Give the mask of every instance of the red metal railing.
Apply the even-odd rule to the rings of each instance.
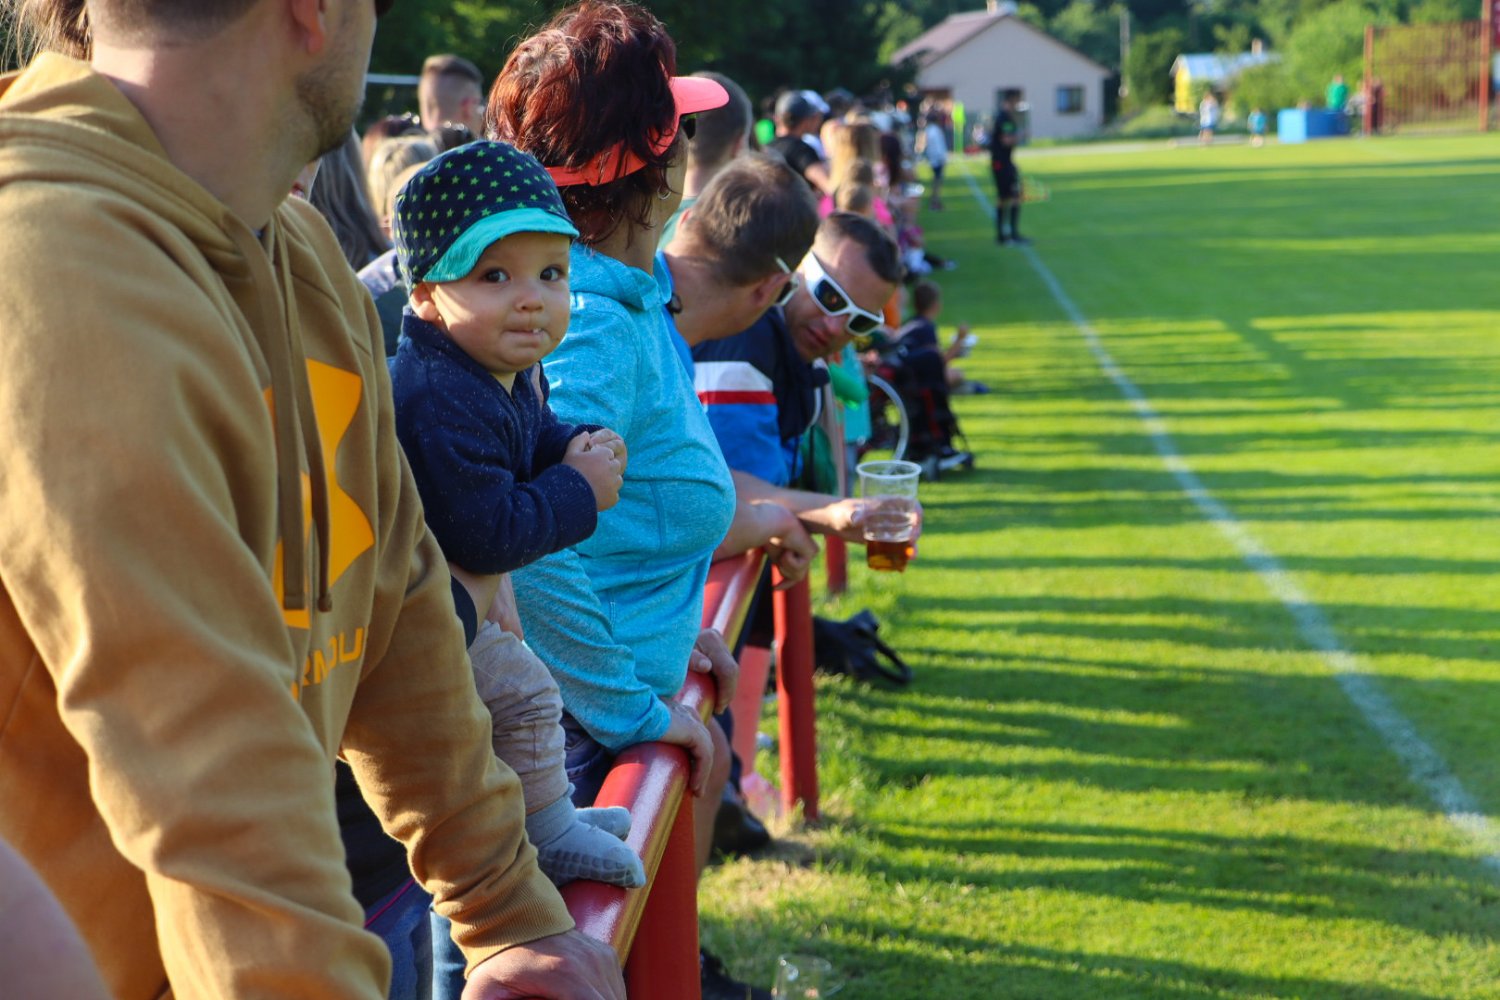
[[[774,606],[777,647],[777,682],[783,806],[790,812],[800,804],[804,820],[816,821],[819,817],[818,790],[816,766],[816,718],[813,680],[814,664],[809,584],[805,580],[790,589],[776,592]]]
[[[561,893],[580,931],[611,946],[624,962],[627,987],[632,997],[700,997],[696,899],[696,873],[692,808],[682,808],[688,777],[688,756],[682,748],[660,742],[635,745],[621,753],[601,789],[595,805],[621,805],[631,810],[632,828],[626,843],[642,857],[648,876],[648,886],[632,891],[591,881],[576,881],[564,887]],[[714,702],[712,681],[703,674],[690,674],[679,699],[706,720]]]
[[[841,594],[846,592],[848,584],[847,555],[847,545],[841,537],[829,534],[824,541],[824,552],[826,568],[826,588],[830,594]]]
[[[622,805],[632,812],[632,830],[626,842],[641,855],[648,874],[648,886],[630,891],[595,882],[579,881],[567,885],[561,892],[581,932],[611,945],[624,961],[627,987],[632,996],[695,999],[700,996],[692,809],[682,808],[688,775],[687,755],[680,747],[654,743],[633,746],[619,755],[596,800],[596,805]],[[805,817],[817,817],[810,604],[806,584],[776,595],[775,610],[780,651],[778,673],[782,722],[783,795],[789,804],[801,800]],[[731,644],[740,632],[764,564],[764,554],[758,551],[713,564],[705,590],[703,625],[719,629]],[[712,681],[703,674],[689,674],[678,700],[707,720],[715,700]]]

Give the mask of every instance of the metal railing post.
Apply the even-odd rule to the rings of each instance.
[[[778,648],[777,673],[783,803],[789,812],[800,802],[804,819],[815,822],[819,817],[816,760],[816,718],[813,673],[812,619],[809,589],[805,580],[795,586],[775,593],[774,612]]]
[[[702,994],[699,961],[698,916],[696,906],[697,877],[694,844],[694,818],[691,798],[684,795],[679,803],[669,837],[641,916],[639,929],[624,970],[628,994],[632,997],[679,997],[685,1000],[699,1000]]]
[[[843,594],[847,589],[848,581],[847,546],[843,538],[829,534],[825,539],[824,547],[826,566],[826,589],[831,594]]]

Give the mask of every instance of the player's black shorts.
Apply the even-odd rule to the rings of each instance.
[[[1011,201],[1019,199],[1021,195],[1021,183],[1019,171],[1013,163],[992,163],[992,168],[998,199],[1002,201]]]

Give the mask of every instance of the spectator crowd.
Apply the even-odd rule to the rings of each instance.
[[[697,868],[770,837],[745,803],[731,746],[737,650],[699,623],[710,562],[760,547],[787,585],[805,578],[823,537],[861,543],[865,505],[850,495],[849,471],[880,430],[867,376],[879,370],[921,400],[912,444],[945,471],[966,462],[948,394],[985,390],[952,365],[974,341],[964,327],[942,340],[940,273],[957,265],[926,246],[917,209],[939,210],[954,128],[944,106],[788,88],[757,107],[731,78],[679,66],[667,26],[629,0],[580,0],[487,67],[439,54],[423,64],[414,110],[355,129],[377,19],[395,0],[2,0],[39,49],[25,69],[0,79],[1,405],[7,430],[0,502],[0,790],[0,866],[28,933],[2,936],[0,964],[27,997],[624,997],[616,956],[574,930],[556,888],[576,878],[642,886],[626,811],[592,806],[615,757],[640,742],[678,744],[689,754]],[[1021,245],[1016,108],[1004,109],[993,140],[1001,243]],[[707,726],[674,699],[689,670],[714,676],[718,710]],[[702,954],[704,997],[769,997]],[[750,630],[765,630],[770,600],[759,599]]]

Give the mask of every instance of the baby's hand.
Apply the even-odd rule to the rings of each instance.
[[[581,432],[569,442],[562,463],[572,467],[583,475],[593,491],[598,511],[607,510],[617,503],[622,482],[621,463],[610,448],[593,446],[588,432]]]
[[[625,441],[619,434],[607,428],[603,428],[593,432],[590,437],[591,443],[596,447],[605,447],[613,451],[620,463],[620,472],[622,477],[628,463],[628,455]]]

